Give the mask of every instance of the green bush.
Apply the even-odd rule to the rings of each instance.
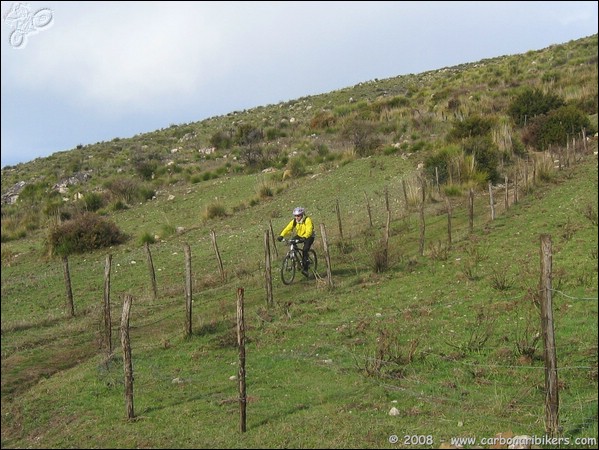
[[[456,145],[452,145],[443,148],[436,153],[430,156],[425,159],[425,169],[428,175],[431,179],[435,179],[438,175],[438,180],[441,185],[449,181],[449,175],[452,168],[452,163],[457,160],[461,153],[461,149]]]
[[[289,160],[288,166],[288,170],[290,171],[292,177],[295,178],[301,177],[305,175],[306,171],[306,170],[305,166],[300,158],[291,158],[293,159]]]
[[[95,192],[85,193],[83,199],[84,206],[87,211],[95,212],[104,206],[104,199],[102,195]]]
[[[533,89],[527,88],[515,98],[508,108],[508,114],[514,121],[517,125],[521,126],[525,125],[527,121],[537,116],[546,114],[550,111],[558,108],[564,105],[564,101],[556,95],[550,94],[545,94],[539,89]]]
[[[231,134],[222,131],[218,131],[211,136],[210,140],[210,144],[217,149],[222,150],[231,148],[233,141]]]
[[[551,145],[565,146],[571,137],[580,133],[583,128],[589,133],[594,133],[587,115],[575,106],[570,105],[561,107],[545,115],[535,118],[526,129],[523,136],[523,141],[528,144],[540,150],[545,150]]]
[[[452,130],[448,133],[447,140],[451,142],[460,141],[458,140],[479,136],[485,136],[489,135],[494,125],[494,120],[491,118],[485,118],[477,116],[472,116],[462,121],[456,121],[453,125]]]
[[[158,167],[158,162],[154,160],[148,161],[150,160],[143,160],[141,161],[137,161],[134,163],[135,169],[138,174],[142,180],[151,180],[154,176]]]
[[[487,180],[496,183],[500,178],[498,169],[499,161],[499,151],[496,144],[495,144],[490,136],[478,136],[463,140],[462,144],[465,154],[473,156],[476,163],[476,169],[480,172],[485,172],[487,175]]]
[[[53,227],[49,230],[48,241],[49,253],[52,255],[64,256],[75,253],[83,253],[120,244],[126,240],[126,236],[121,232],[115,224],[94,213],[86,212],[73,219],[57,225]]]

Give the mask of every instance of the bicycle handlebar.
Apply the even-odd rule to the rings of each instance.
[[[281,242],[295,244],[302,243],[303,241],[303,240],[291,238],[291,239],[282,238]]]

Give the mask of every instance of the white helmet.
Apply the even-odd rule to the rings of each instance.
[[[305,209],[302,207],[296,207],[295,209],[294,207],[293,214],[294,216],[303,215],[305,214]]]

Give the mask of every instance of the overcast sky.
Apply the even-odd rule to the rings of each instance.
[[[36,2],[2,2],[1,85],[1,163],[4,167],[88,144],[122,138],[241,110],[338,90],[364,81],[417,73],[495,57],[541,49],[598,33],[598,1],[438,2],[341,2]]]

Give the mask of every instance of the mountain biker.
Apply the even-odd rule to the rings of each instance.
[[[295,232],[294,238],[303,243],[303,250],[302,273],[308,277],[309,251],[314,241],[315,237],[313,223],[310,217],[306,215],[304,207],[296,207],[293,211],[293,215],[294,217],[282,231],[278,237],[278,242],[282,241],[284,237],[293,231]]]

